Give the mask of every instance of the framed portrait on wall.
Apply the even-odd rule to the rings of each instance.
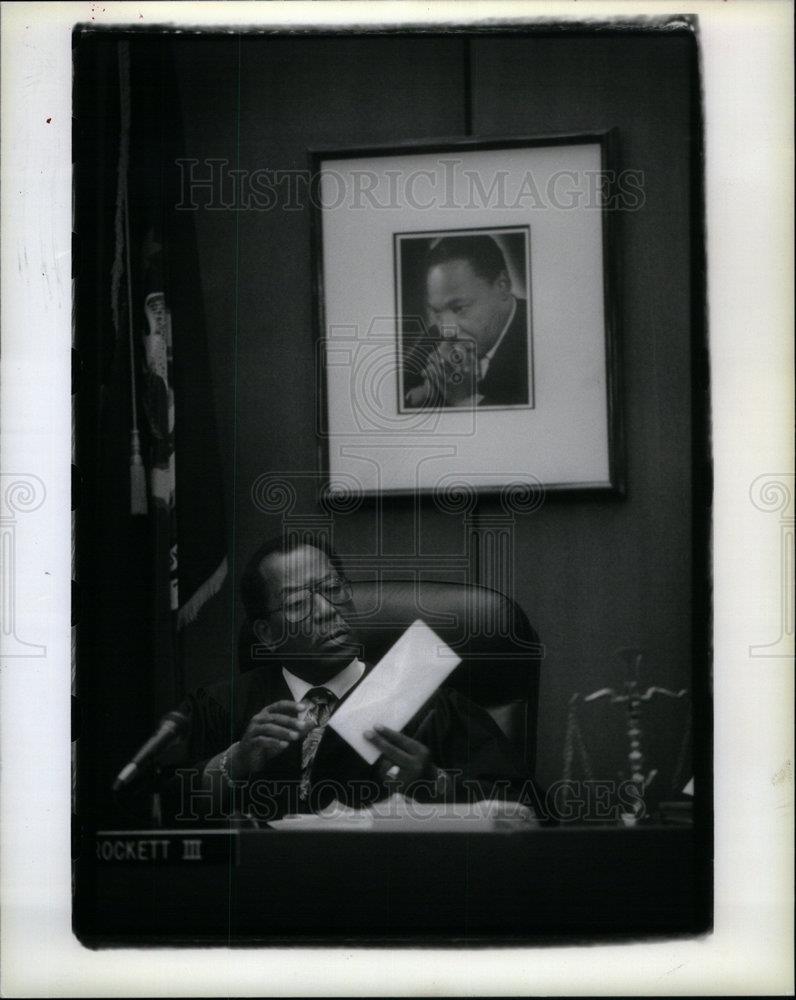
[[[328,489],[336,494],[380,495],[431,492],[455,480],[489,493],[525,485],[552,491],[623,491],[618,338],[613,272],[616,249],[611,216],[639,196],[630,179],[618,176],[614,167],[615,131],[550,137],[439,141],[400,147],[316,151],[311,154],[315,227],[320,451]]]

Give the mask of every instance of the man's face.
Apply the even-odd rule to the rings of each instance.
[[[495,281],[490,281],[476,274],[469,262],[464,260],[455,260],[432,266],[427,275],[427,293],[429,306],[435,322],[446,337],[455,336],[459,339],[473,339],[479,357],[483,356],[496,342],[510,312],[512,297],[509,280],[505,274],[499,275]]]
[[[354,607],[350,600],[343,604],[335,604],[321,593],[312,591],[307,604],[307,591],[317,585],[326,584],[332,585],[341,578],[324,552],[308,545],[283,553],[273,553],[264,559],[260,567],[267,589],[269,609],[277,608],[265,618],[275,651],[283,657],[285,667],[302,675],[309,672],[308,680],[319,683],[334,676],[356,656],[359,650],[353,633],[344,615],[353,613]],[[305,610],[309,613],[303,620],[295,621],[290,619]]]

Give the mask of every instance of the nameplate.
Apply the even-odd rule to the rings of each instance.
[[[118,830],[114,831],[100,831],[96,832],[95,855],[98,861],[111,864],[167,864],[238,863],[238,832],[231,830],[210,831],[206,830]]]

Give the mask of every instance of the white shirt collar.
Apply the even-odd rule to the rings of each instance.
[[[340,700],[361,678],[365,671],[365,664],[355,657],[345,668],[332,678],[321,685],[312,684],[293,674],[283,667],[282,673],[295,701],[300,702],[313,687],[321,686],[327,688]]]
[[[480,379],[484,378],[493,357],[505,336],[515,316],[517,308],[517,302],[516,298],[512,296],[512,307],[508,318],[498,338],[490,350],[485,353],[483,357],[479,359]]]

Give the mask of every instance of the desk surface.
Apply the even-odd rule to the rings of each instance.
[[[162,943],[179,944],[399,942],[420,939],[429,943],[547,940],[699,932],[709,927],[710,865],[699,862],[694,830],[673,828],[612,829],[579,827],[506,833],[372,833],[243,831],[227,836],[216,832],[201,861],[183,861],[196,847],[171,850],[173,863],[157,856],[164,848],[143,847],[151,863],[124,860],[127,833],[107,832],[85,850],[77,866],[76,933],[87,944]],[[167,840],[162,831],[136,833],[139,840]],[[99,842],[111,844],[103,861]]]

